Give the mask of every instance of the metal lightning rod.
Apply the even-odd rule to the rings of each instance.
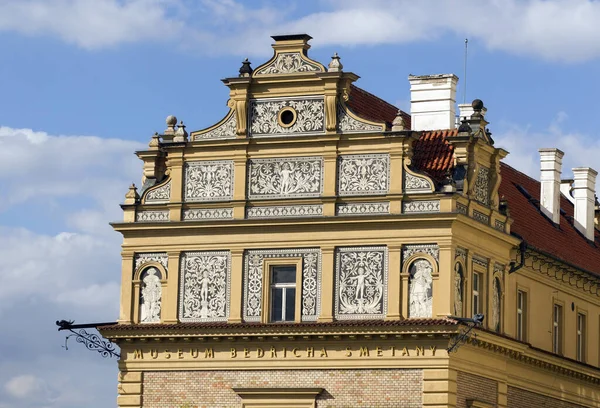
[[[467,66],[468,46],[468,38],[465,38],[464,62],[464,75],[463,96],[463,104],[467,103],[466,102],[467,82]]]

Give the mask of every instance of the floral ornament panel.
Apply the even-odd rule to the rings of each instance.
[[[226,321],[229,315],[229,284],[231,268],[231,259],[229,251],[209,251],[205,252],[187,252],[181,255],[181,278],[179,312],[179,318],[181,322]]]
[[[136,253],[134,259],[134,269],[137,270],[141,266],[148,263],[153,262],[159,263],[161,265],[167,270],[168,264],[168,257],[167,253],[163,252],[157,253]]]
[[[436,244],[412,244],[410,245],[404,245],[402,253],[403,258],[403,262],[407,261],[413,255],[418,253],[427,254],[434,258],[439,263],[439,246]]]
[[[387,247],[357,247],[355,248],[337,248],[336,253],[336,263],[335,267],[336,281],[335,314],[337,319],[361,319],[384,318],[387,312],[387,279],[388,275],[387,264]]]
[[[274,99],[252,100],[250,104],[250,137],[257,137],[274,136],[284,134],[312,134],[325,132],[325,120],[324,101],[322,97],[317,98],[289,99]],[[279,114],[285,107],[291,107],[296,113],[296,120],[291,126],[287,127],[282,126],[279,122]]]
[[[405,170],[404,173],[404,187],[406,192],[415,193],[426,192],[428,193],[432,191],[433,187],[431,183],[425,178],[414,175]]]
[[[211,139],[236,139],[236,128],[237,122],[235,112],[231,112],[228,118],[222,123],[216,127],[204,133],[196,133],[192,136],[194,141]]]
[[[251,159],[248,163],[248,198],[252,199],[269,198],[314,197],[321,195],[323,187],[323,157],[297,157],[295,158]]]
[[[136,221],[141,223],[146,222],[169,222],[169,210],[141,210],[136,212]]]
[[[479,202],[485,205],[489,205],[489,169],[484,167],[480,167],[476,177],[475,186],[475,199]]]
[[[265,258],[302,258],[302,268],[301,309],[302,321],[316,321],[320,310],[321,253],[319,249],[284,249],[280,250],[249,250],[245,252],[244,267],[244,300],[243,313],[245,321],[260,321],[262,313],[263,275],[263,262]]]
[[[381,132],[385,130],[382,125],[374,125],[370,123],[358,120],[351,116],[341,104],[338,104],[337,109],[337,118],[338,128],[341,133],[351,133],[374,132]]]
[[[146,195],[145,199],[145,203],[164,203],[169,202],[170,198],[171,190],[171,182],[170,178],[167,182],[158,187],[151,189]]]
[[[383,154],[373,154],[371,155],[343,155],[338,158],[338,192],[339,196],[386,194],[389,189],[390,168],[389,163],[389,155]]]
[[[199,161],[195,162],[186,162],[184,170],[184,201],[208,201],[231,200],[233,196],[233,184],[234,166],[233,161]]]
[[[253,76],[262,75],[285,74],[312,72],[323,72],[323,68],[318,65],[304,59],[298,51],[293,53],[278,53],[275,57],[273,61],[263,67],[256,70]]]

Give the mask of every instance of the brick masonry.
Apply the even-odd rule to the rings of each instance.
[[[457,401],[456,408],[468,408],[467,401],[470,400],[475,400],[496,406],[497,402],[498,386],[496,381],[483,377],[459,371],[457,374]],[[516,407],[522,407],[519,405],[514,405]],[[513,407],[510,403],[508,407]]]
[[[380,369],[376,370],[267,370],[245,371],[186,371],[144,372],[142,406],[148,408],[240,408],[242,399],[232,390],[233,387],[280,388],[286,387],[305,388],[321,388],[325,389],[317,399],[317,408],[336,407],[387,407],[420,408],[422,404],[423,375],[421,369]]]
[[[582,408],[583,406],[570,403],[539,394],[513,387],[508,387],[508,407],[529,408],[537,408],[541,407],[548,408]]]

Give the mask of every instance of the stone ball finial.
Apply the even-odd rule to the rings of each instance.
[[[248,59],[247,57],[242,63],[242,65],[239,70],[239,77],[248,77],[252,75],[253,70],[250,65],[251,63]]]
[[[484,106],[483,101],[479,99],[475,99],[472,103],[472,108],[473,106],[474,111],[480,111],[482,110]]]
[[[169,115],[166,119],[166,123],[168,127],[173,127],[177,124],[177,120],[176,116],[172,115]]]
[[[392,123],[392,131],[401,131],[405,130],[405,122],[403,116],[403,112],[399,109],[395,118]]]

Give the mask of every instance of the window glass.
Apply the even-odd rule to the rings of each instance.
[[[271,276],[270,309],[270,321],[274,322],[291,321],[295,320],[296,281],[296,270],[295,266],[287,266],[273,266],[271,270]]]

